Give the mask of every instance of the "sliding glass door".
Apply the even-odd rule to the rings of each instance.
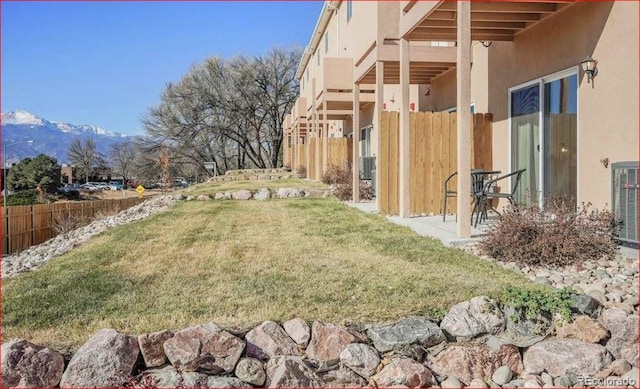
[[[575,198],[577,194],[577,72],[568,72],[554,77],[544,78],[525,86],[512,89],[510,93],[511,144],[512,171],[526,169],[516,195],[516,202],[523,204],[540,202],[540,197],[557,194]]]

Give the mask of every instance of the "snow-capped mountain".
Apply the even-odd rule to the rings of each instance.
[[[6,149],[6,156],[2,155],[3,162],[16,162],[26,157],[34,157],[40,154],[45,154],[56,158],[60,164],[68,163],[68,148],[74,138],[93,138],[97,145],[98,150],[104,154],[108,155],[110,145],[121,142],[127,139],[127,135],[106,130],[94,125],[80,125],[51,121],[39,117],[29,112],[21,110],[2,112],[0,121],[2,130],[2,142]]]

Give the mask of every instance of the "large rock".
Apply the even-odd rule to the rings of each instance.
[[[570,338],[577,339],[589,343],[597,343],[606,338],[607,338],[607,329],[602,324],[588,316],[576,316],[570,324],[565,322],[556,326],[555,332],[557,337],[562,338]]]
[[[380,363],[380,359],[375,349],[369,345],[363,344],[355,344],[350,344],[340,353],[340,361],[342,364],[361,376],[367,379],[375,373],[377,367]]]
[[[245,339],[247,342],[247,356],[260,359],[266,359],[278,356],[300,356],[303,354],[299,350],[295,342],[291,339],[280,325],[272,321],[265,321],[245,335]]]
[[[236,200],[247,200],[251,199],[252,195],[251,191],[247,190],[240,190],[236,192],[235,191],[232,195],[232,198]]]
[[[638,342],[638,322],[639,318],[638,315],[627,315],[624,310],[617,308],[610,308],[603,310],[601,321],[610,332],[612,338],[618,338],[630,342]]]
[[[572,339],[549,339],[534,345],[525,351],[523,357],[524,368],[527,373],[538,374],[544,371],[555,377],[572,374],[577,375],[594,375],[600,370],[605,368],[611,363],[612,359],[608,351],[603,346]]]
[[[512,372],[519,373],[523,371],[523,367],[519,351],[517,347],[512,345],[501,345],[497,350],[493,350],[484,343],[477,344],[450,344],[442,351],[438,354],[433,356],[428,356],[427,363],[438,376],[455,376],[467,386],[474,379],[483,379],[487,377],[491,377],[496,370],[502,366],[507,366]]]
[[[2,387],[33,387],[40,388],[57,386],[62,377],[64,368],[64,357],[59,353],[53,350],[34,344],[23,339],[18,339],[2,344],[1,361]]]
[[[209,201],[212,199],[209,196],[205,195],[201,195],[197,196],[196,200],[199,201]]]
[[[345,327],[331,324],[326,324],[319,321],[315,321],[312,326],[312,334],[311,341],[305,353],[309,359],[325,362],[331,364],[338,362],[340,358],[340,354],[348,344],[356,342],[362,342],[365,340],[362,335]]]
[[[148,386],[140,386],[143,387],[171,388],[237,388],[250,387],[250,385],[235,377],[221,377],[211,376],[196,372],[192,372],[180,371],[170,365],[164,367],[147,370],[145,373],[151,381]]]
[[[445,341],[445,337],[439,326],[425,318],[415,317],[401,319],[395,324],[390,326],[374,327],[367,330],[368,335],[377,350],[384,353],[393,350],[398,350],[412,344],[418,344],[427,347],[435,345]]]
[[[495,302],[487,297],[483,296],[479,296],[467,301],[454,305],[443,319],[440,326],[443,331],[457,340],[468,340],[483,334],[497,334],[503,331],[506,323],[504,315]]]
[[[399,385],[403,385],[409,387],[430,387],[433,383],[433,376],[431,371],[425,366],[409,358],[402,357],[393,360],[378,373],[371,378],[378,387],[390,387]]]
[[[140,352],[137,339],[133,337],[118,332],[112,329],[102,329],[90,338],[74,355],[68,365],[62,377],[60,384],[61,388],[72,387],[88,388],[93,387],[119,387],[126,383],[132,373]]]
[[[514,339],[523,339],[524,343],[527,339],[547,336],[552,331],[552,321],[550,315],[541,313],[535,318],[526,318],[521,310],[514,308],[514,306],[507,306],[504,313],[507,321],[506,326],[506,331],[508,335]]]
[[[280,188],[275,191],[275,197],[278,198],[282,199],[287,198],[294,198],[301,197],[305,194],[299,189],[295,188]]]
[[[270,359],[267,365],[267,387],[272,388],[299,388],[322,387],[323,385],[321,380],[311,368],[304,363],[300,357],[288,357],[277,357]]]
[[[299,318],[295,318],[290,320],[283,323],[283,328],[292,339],[299,345],[306,348],[311,337],[310,329],[307,323],[303,320]]]
[[[267,200],[269,199],[271,195],[269,189],[267,188],[261,188],[253,196],[255,200],[262,201]]]
[[[256,359],[250,358],[242,358],[238,363],[235,370],[235,375],[243,381],[255,386],[261,386],[265,384],[266,378],[266,373],[262,362]]]
[[[316,373],[321,380],[324,387],[331,388],[354,388],[367,386],[367,381],[351,370],[345,367],[339,367],[341,368]]]
[[[167,362],[167,358],[164,352],[164,348],[163,346],[165,341],[173,337],[173,332],[169,331],[162,331],[153,333],[140,335],[138,337],[139,346],[146,366],[149,368],[162,366]]]
[[[618,359],[622,359],[634,366],[638,365],[638,342],[631,342],[618,338],[613,338],[608,340],[605,346],[607,350],[611,353],[614,358]]]
[[[179,367],[184,371],[200,371],[216,374],[224,371],[228,373],[233,371],[245,347],[245,342],[226,331],[222,330],[214,323],[209,323],[204,325],[188,328],[175,333],[174,337],[164,342],[164,351],[172,365]]]
[[[591,296],[575,294],[570,294],[571,304],[571,310],[573,314],[584,315],[588,316],[592,318],[597,318],[602,308],[602,304],[597,300],[591,297]]]

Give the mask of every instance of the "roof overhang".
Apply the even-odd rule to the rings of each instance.
[[[515,36],[549,16],[576,2],[576,0],[552,0],[550,1],[501,1],[487,2],[471,1],[471,39],[475,41],[513,41]],[[400,23],[400,36],[410,40],[457,41],[456,16],[456,1],[418,1],[402,17]]]
[[[329,1],[325,1],[310,40],[309,44],[305,47],[302,58],[297,68],[295,76],[298,81],[300,81],[304,71],[309,61],[316,50],[330,20],[334,10],[337,9],[342,2],[342,0],[333,0]]]

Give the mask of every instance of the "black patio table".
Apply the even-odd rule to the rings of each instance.
[[[477,211],[476,220],[474,226],[477,226],[479,220],[481,215],[480,214],[482,211],[480,205],[485,184],[488,178],[495,175],[501,174],[502,172],[498,170],[471,169],[472,185],[471,189],[472,195],[474,199],[474,206],[471,215],[471,221],[473,225],[473,216]]]

